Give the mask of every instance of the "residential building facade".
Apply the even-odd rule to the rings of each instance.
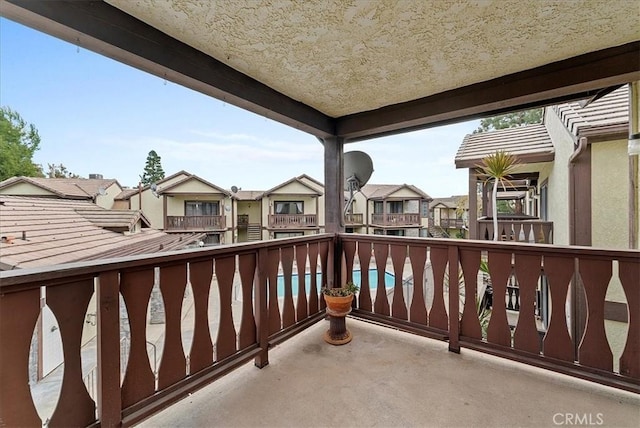
[[[429,203],[433,200],[430,196],[415,186],[406,184],[367,184],[355,195],[353,207],[353,214],[362,214],[364,221],[361,226],[353,224],[351,228],[347,224],[347,229],[357,233],[400,236],[427,236],[429,212]]]
[[[430,205],[430,210],[429,235],[435,237],[449,237],[464,238],[468,237],[468,212],[469,208],[467,195],[461,195],[444,198],[434,198]]]

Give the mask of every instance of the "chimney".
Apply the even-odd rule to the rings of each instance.
[[[103,179],[103,175],[101,174],[89,174],[89,179]]]

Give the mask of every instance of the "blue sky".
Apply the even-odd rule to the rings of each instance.
[[[41,148],[34,157],[36,164],[62,163],[71,171],[85,177],[92,173],[101,173],[106,178],[115,178],[124,186],[137,186],[149,150],[156,150],[162,159],[162,165],[167,175],[185,169],[225,189],[235,185],[245,190],[265,190],[304,172],[323,182],[323,148],[315,137],[201,94],[0,17],[0,105],[14,109],[28,122],[36,126],[42,139]],[[467,170],[455,170],[453,159],[463,137],[478,126],[478,120],[458,124],[346,145],[345,151],[360,150],[367,152],[373,159],[374,172],[370,182],[381,184],[414,184],[435,198],[467,193]]]

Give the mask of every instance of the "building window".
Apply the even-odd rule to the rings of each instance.
[[[384,213],[384,209],[383,202],[381,201],[374,201],[374,214],[382,214]]]
[[[421,201],[421,217],[424,218],[428,218],[429,216],[429,202],[427,201]]]
[[[215,216],[219,215],[219,202],[195,201],[185,201],[185,216]]]
[[[388,204],[388,212],[390,213],[399,214],[403,213],[403,201],[389,201]]]
[[[301,201],[275,201],[275,214],[304,214],[304,203]]]
[[[275,239],[282,238],[286,238],[293,237],[304,236],[304,232],[276,232],[274,233],[274,237]]]
[[[386,231],[386,235],[393,236],[405,236],[405,231],[401,229],[398,229],[394,230],[388,230]]]

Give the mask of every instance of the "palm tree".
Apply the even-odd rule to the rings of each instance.
[[[493,181],[492,198],[492,206],[494,233],[493,240],[497,242],[499,234],[498,231],[497,206],[497,189],[500,184],[506,191],[506,184],[510,184],[509,178],[514,171],[517,164],[517,159],[512,155],[506,152],[500,150],[488,155],[482,159],[482,164],[476,166],[485,178],[485,182],[489,181]]]

